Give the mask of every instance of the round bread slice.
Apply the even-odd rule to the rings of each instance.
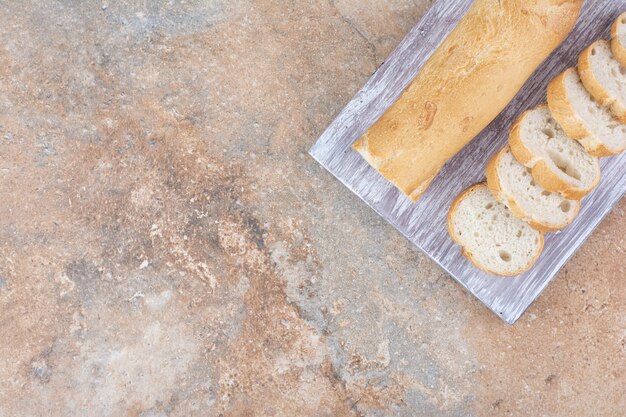
[[[578,69],[580,77],[585,87],[594,98],[602,105],[608,107],[617,119],[626,124],[626,68],[620,65],[613,55],[608,41],[600,40],[595,42],[582,52],[579,58],[579,65]]]
[[[618,17],[614,23],[611,33],[612,37],[611,45],[611,49],[615,57],[622,66],[626,66],[626,13],[624,13]]]
[[[561,193],[566,199],[580,199],[594,188],[600,182],[600,169],[598,159],[588,154],[578,142],[569,138],[557,123],[549,111],[548,106],[544,104],[526,112],[520,117],[512,127],[509,141],[512,152],[516,159],[523,165],[531,169],[534,180],[547,191]]]
[[[453,240],[462,247],[462,253],[479,268],[491,274],[503,276],[514,276],[530,269],[542,252],[544,241],[543,234],[522,220],[515,218],[507,207],[496,200],[489,190],[486,184],[482,183],[473,186],[461,193],[452,204],[448,216],[448,223],[449,233]]]
[[[626,150],[626,126],[613,119],[608,110],[597,103],[583,86],[577,72],[574,68],[570,68],[552,80],[548,87],[547,95],[550,112],[568,136],[579,141],[591,155],[600,157],[614,155]]]
[[[487,166],[486,173],[488,187],[499,202],[504,204],[510,209],[514,216],[527,222],[533,227],[543,232],[548,232],[561,229],[571,223],[578,214],[580,207],[580,200],[567,200],[559,194],[547,191],[534,181],[530,169],[520,164],[514,157],[508,145],[491,158]]]

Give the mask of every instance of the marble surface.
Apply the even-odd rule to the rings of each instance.
[[[0,26],[0,417],[52,416],[617,416],[624,410],[626,301],[624,250],[626,231],[623,200],[515,327],[503,324],[312,160],[306,152],[339,111],[431,4],[423,0],[272,1],[268,0],[112,1],[1,1]]]

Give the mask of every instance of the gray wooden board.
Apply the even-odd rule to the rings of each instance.
[[[602,183],[584,199],[580,214],[572,224],[563,230],[546,236],[545,250],[534,267],[528,272],[513,278],[496,277],[480,271],[464,258],[447,233],[446,216],[452,200],[469,185],[484,180],[484,172],[488,158],[507,143],[509,126],[525,110],[545,101],[545,93],[548,82],[568,67],[575,65],[579,53],[595,39],[608,38],[611,24],[621,11],[626,11],[626,0],[586,0],[580,20],[571,35],[540,67],[504,111],[478,136],[448,163],[419,201],[415,205],[373,169],[350,147],[391,105],[414,78],[424,63],[469,9],[473,0],[439,0],[409,33],[385,62],[331,124],[310,151],[314,158],[466,288],[506,322],[513,324],[539,295],[561,268],[626,192],[626,154],[602,160]]]

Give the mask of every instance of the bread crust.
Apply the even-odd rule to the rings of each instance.
[[[501,157],[509,150],[509,147],[505,147],[494,155],[487,164],[486,172],[487,184],[495,199],[509,208],[514,217],[526,221],[533,228],[543,233],[553,232],[561,229],[569,225],[577,215],[580,208],[580,203],[576,207],[576,214],[572,217],[570,221],[559,225],[552,225],[539,222],[521,208],[515,199],[504,191],[500,182],[500,177],[498,169]]]
[[[539,158],[535,155],[523,144],[521,130],[522,121],[533,109],[524,112],[513,124],[509,133],[509,145],[514,156],[521,164],[527,167],[531,167],[539,161]]]
[[[577,70],[575,68],[569,68],[554,78],[549,84],[547,90],[547,102],[551,113],[569,137],[579,140],[593,135],[586,127],[585,123],[577,114],[568,97],[567,91],[564,80]]]
[[[498,276],[509,277],[520,275],[520,274],[529,270],[536,262],[543,251],[544,245],[544,232],[538,231],[540,238],[540,243],[536,253],[526,266],[510,273],[502,273],[490,270],[478,262],[471,252],[464,247],[455,232],[452,224],[452,220],[455,215],[459,205],[465,197],[478,189],[484,187],[489,187],[485,182],[472,185],[457,196],[451,205],[447,219],[449,234],[454,242],[461,247],[461,254],[473,263],[477,268],[487,273]]]
[[[594,98],[602,105],[610,108],[615,117],[622,123],[626,123],[626,104],[611,95],[611,94],[594,75],[591,65],[591,60],[593,55],[593,51],[600,46],[604,46],[611,49],[608,41],[604,40],[598,40],[585,49],[579,56],[578,69],[579,75],[585,87]]]
[[[565,86],[565,79],[573,73],[577,73],[575,68],[570,68],[565,71],[556,77],[549,83],[547,91],[547,101],[551,113],[556,120],[570,138],[578,140],[589,154],[596,157],[610,156],[620,152],[614,152],[609,149],[603,144],[595,139],[593,133],[588,130],[584,122],[578,115],[571,103],[568,97],[567,90]]]
[[[556,192],[560,193],[564,198],[574,200],[580,200],[597,186],[600,180],[600,175],[598,174],[592,185],[588,189],[576,188],[572,188],[571,185],[558,176],[548,165],[544,160],[540,160],[535,166],[531,168],[532,175],[536,182],[547,191]]]
[[[619,35],[619,27],[624,24],[622,21],[626,21],[626,12],[617,18],[612,27],[611,32],[612,39],[611,42],[611,49],[615,57],[620,63],[622,65],[626,67],[626,46],[622,44]]]
[[[426,63],[418,75],[396,102],[352,147],[387,179],[415,201],[445,163],[491,122],[510,101],[537,67],[562,41],[572,29],[580,13],[583,0],[544,0],[529,2],[525,0],[509,0],[505,2],[494,0],[476,0],[464,18]]]
[[[535,108],[523,113],[514,124],[510,131],[509,144],[514,157],[523,165],[531,169],[532,175],[536,182],[547,191],[560,193],[567,199],[579,200],[595,188],[600,180],[600,176],[599,165],[597,169],[596,177],[592,185],[588,189],[580,188],[574,188],[571,184],[564,180],[553,171],[543,159],[535,155],[531,150],[527,148],[522,139],[521,130],[522,121],[528,113],[547,104],[543,104]]]
[[[501,157],[507,151],[507,146],[493,156],[489,161],[486,168],[486,179],[487,185],[492,194],[498,202],[507,206],[516,218],[526,221],[534,228],[541,231],[547,231],[538,224],[537,224],[528,216],[524,213],[515,200],[507,197],[502,188],[499,180],[498,167]]]

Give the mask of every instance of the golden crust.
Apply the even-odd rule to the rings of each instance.
[[[569,99],[565,85],[565,79],[577,70],[573,68],[569,68],[550,82],[547,91],[547,99],[549,108],[552,115],[570,138],[578,140],[589,154],[596,157],[612,156],[620,151],[612,151],[596,139],[592,133],[586,127],[585,123],[578,115],[571,103]]]
[[[611,49],[615,58],[619,61],[621,65],[626,66],[626,46],[622,44],[619,35],[619,30],[620,26],[626,24],[626,12],[617,18],[612,27],[611,34],[612,38],[611,43]]]
[[[601,158],[602,157],[608,157],[616,154],[616,152],[610,150],[604,145],[602,144],[598,146],[598,147],[591,151],[588,151],[589,154],[595,157]]]
[[[407,195],[416,200],[443,165],[493,120],[510,101],[541,62],[558,46],[571,30],[579,16],[582,0],[543,0],[530,3],[526,0],[510,0],[495,8],[493,0],[476,0],[467,14],[426,63],[416,78],[393,105],[352,147],[387,179]]]
[[[500,159],[507,149],[507,146],[494,155],[488,162],[486,168],[486,183],[493,196],[501,203],[506,203],[506,199],[503,197],[498,174],[498,165]]]
[[[609,41],[603,40],[598,40],[585,49],[580,55],[579,59],[578,72],[584,86],[595,99],[602,105],[610,108],[615,117],[622,123],[626,123],[626,105],[611,95],[611,94],[596,77],[591,66],[591,58],[594,54],[595,49],[601,46],[605,46],[610,49]]]
[[[452,224],[452,220],[462,200],[469,194],[482,187],[488,187],[487,183],[479,183],[471,186],[458,195],[451,205],[447,219],[449,234],[454,242],[461,247],[461,254],[473,263],[478,269],[490,274],[500,276],[516,276],[530,269],[535,263],[543,251],[544,245],[544,232],[538,231],[540,238],[540,244],[536,253],[529,263],[524,267],[510,273],[501,273],[490,270],[478,262],[471,252],[466,249],[461,243],[457,236]]]
[[[409,197],[413,202],[416,202],[424,191],[427,189],[434,180],[436,176],[437,175],[433,175],[432,177],[426,180],[421,184],[413,191]]]
[[[545,233],[559,230],[567,226],[572,221],[557,225],[551,225],[540,222],[534,219],[520,207],[516,200],[512,196],[508,196],[501,187],[498,170],[499,163],[502,156],[508,151],[509,147],[505,147],[490,159],[487,165],[486,171],[487,185],[497,201],[507,206],[510,210],[514,217],[526,221],[530,226],[539,231]],[[577,213],[581,206],[577,205]],[[577,217],[573,216],[572,220]]]
[[[499,162],[502,156],[509,148],[505,147],[493,156],[489,161],[486,168],[486,173],[487,185],[492,194],[498,202],[507,206],[511,211],[514,217],[524,220],[530,223],[529,219],[514,200],[508,198],[502,189],[499,178],[498,169]]]
[[[588,151],[592,156],[599,157],[608,157],[622,152],[620,151],[613,151],[608,148],[603,144],[600,144],[597,148],[592,151]]]
[[[510,130],[509,137],[509,145],[514,156],[518,162],[525,166],[530,166],[535,163],[536,157],[524,144],[521,135],[521,123],[523,120],[531,110],[527,110],[515,121]]]
[[[547,100],[550,111],[553,116],[569,137],[579,140],[586,138],[592,135],[590,131],[586,128],[584,121],[578,116],[569,99],[565,85],[565,79],[573,73],[576,72],[576,68],[570,68],[565,71],[553,79],[549,84],[547,90]]]

